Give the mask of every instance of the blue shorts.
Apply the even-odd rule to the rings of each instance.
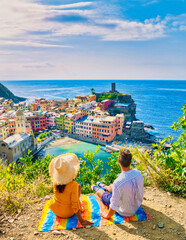
[[[110,204],[110,200],[112,196],[112,193],[104,192],[102,196],[102,200],[103,204],[107,206],[108,208]]]

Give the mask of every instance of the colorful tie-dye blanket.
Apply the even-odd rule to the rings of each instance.
[[[105,207],[101,201],[94,195],[90,195],[88,196],[83,196],[82,195],[81,200],[84,206],[83,206],[85,210],[86,211],[82,212],[82,217],[87,220],[94,222],[95,223],[91,226],[101,226],[108,225],[117,224],[130,221],[143,221],[149,219],[150,219],[150,217],[145,211],[142,207],[139,207],[134,216],[130,217],[123,217],[116,213],[114,215],[111,219],[105,219],[100,216],[100,212],[105,211]],[[49,208],[49,201],[47,201],[44,206],[38,228],[38,231],[45,232],[45,231],[56,230],[68,229],[79,228],[83,227],[78,220],[75,214],[71,217],[67,219],[63,219],[55,215]]]

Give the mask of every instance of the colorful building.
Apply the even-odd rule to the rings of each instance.
[[[96,118],[92,125],[92,138],[97,138],[99,141],[104,142],[111,142],[114,138],[115,136],[120,135],[122,134],[122,130],[124,122],[124,116],[123,114],[119,114],[114,117],[110,116],[102,118]]]
[[[79,95],[74,98],[79,99],[80,99],[82,103],[86,103],[87,101],[87,96],[85,95]]]
[[[15,162],[21,157],[27,154],[28,154],[28,150],[35,151],[37,147],[36,142],[32,133],[30,134],[27,131],[24,113],[20,110],[18,110],[15,115],[15,122],[12,118],[13,121],[9,121],[9,125],[12,124],[12,129],[14,124],[15,128],[15,134],[2,140],[0,143],[0,157],[4,160],[8,160],[8,162]],[[8,122],[7,124],[7,130],[8,128]]]
[[[16,127],[15,120],[13,117],[12,119],[8,119],[8,126],[10,135],[16,134],[15,133]]]
[[[30,123],[32,130],[37,131],[35,130],[46,128],[46,117],[42,115],[36,114],[29,112],[27,113],[25,113],[25,117],[26,117],[28,123]]]
[[[65,111],[67,113],[74,114],[78,112],[76,108],[70,107],[71,108],[66,108]]]
[[[96,95],[90,95],[89,97],[88,95],[88,100],[89,102],[94,101],[96,101]]]
[[[45,115],[46,119],[46,128],[55,129],[56,127],[56,118],[55,120],[56,113],[51,112],[47,112]]]
[[[0,141],[1,141],[7,138],[9,135],[8,122],[5,120],[0,120]]]
[[[94,118],[86,115],[82,118],[75,121],[75,124],[74,133],[81,136],[90,137],[91,139],[92,135],[92,125]]]
[[[61,130],[63,131],[64,129],[64,115],[67,113],[62,113],[60,114],[55,117],[56,125],[56,129]]]
[[[79,120],[83,119],[86,114],[87,113],[80,111],[82,112],[79,112],[75,113],[71,119],[71,133],[73,134],[75,134],[73,133],[78,134],[77,131],[77,124]]]
[[[27,102],[21,102],[17,104],[19,109],[22,111],[25,111],[30,109],[30,104]]]
[[[70,114],[65,114],[64,117],[64,130],[68,132],[69,133],[71,133],[71,119],[73,116],[73,114],[69,113]]]
[[[30,110],[33,111],[37,111],[38,109],[38,103],[35,103],[35,102],[30,105]]]
[[[97,109],[99,109],[105,111],[106,111],[113,102],[113,100],[107,99],[104,100],[97,104]]]

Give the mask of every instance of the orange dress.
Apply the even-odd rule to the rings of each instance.
[[[53,186],[54,190],[54,195],[53,199],[50,200],[50,204],[49,206],[52,211],[55,215],[63,218],[67,218],[70,217],[76,213],[80,210],[81,210],[81,204],[79,198],[79,189],[78,184],[76,181],[72,181],[66,185],[63,193],[59,193],[56,187],[56,185]]]

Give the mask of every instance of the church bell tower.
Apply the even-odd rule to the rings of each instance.
[[[16,113],[15,116],[16,132],[16,134],[20,134],[19,133],[23,134],[27,132],[26,129],[25,117],[23,112],[19,109]]]

